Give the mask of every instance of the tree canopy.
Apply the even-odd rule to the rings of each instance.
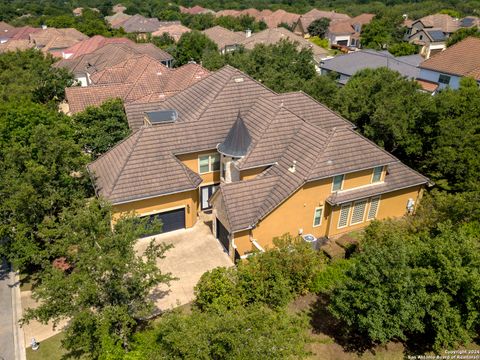
[[[308,33],[312,36],[317,36],[321,38],[324,38],[328,30],[331,20],[328,18],[322,18],[315,20],[309,25],[307,29]]]

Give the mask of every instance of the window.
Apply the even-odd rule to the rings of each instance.
[[[375,167],[373,170],[372,183],[380,182],[381,180],[383,170],[383,166],[378,166],[380,167]]]
[[[419,38],[419,40],[423,40],[423,35],[420,35]]]
[[[338,175],[333,178],[332,191],[337,191],[342,189],[343,187],[344,175]]]
[[[361,223],[364,221],[365,211],[367,203],[367,202],[366,198],[365,200],[356,201],[354,204],[353,208],[352,217],[350,223],[350,225]]]
[[[199,173],[202,174],[220,170],[220,157],[218,153],[216,154],[212,154],[199,156]]]
[[[321,225],[322,221],[323,207],[316,207],[315,210],[314,215],[314,219],[313,226],[316,227]]]
[[[370,207],[367,216],[367,220],[372,220],[376,218],[379,206],[380,198],[381,197],[374,197],[376,198],[371,198],[370,203]]]
[[[450,78],[451,80],[450,76],[442,74],[441,75],[440,73],[438,82],[444,84],[448,85],[450,82]]]
[[[341,228],[347,226],[348,222],[349,215],[350,211],[351,204],[349,203],[350,204],[345,204],[341,206],[341,209],[338,224],[337,228]]]

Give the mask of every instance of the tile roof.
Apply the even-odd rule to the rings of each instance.
[[[364,25],[368,24],[372,21],[375,16],[375,14],[365,13],[363,13],[355,17],[350,20],[352,24],[357,24]]]
[[[328,56],[328,51],[296,34],[282,27],[280,28],[272,28],[261,31],[257,33],[253,33],[250,37],[244,38],[241,44],[247,49],[253,49],[255,45],[260,44],[271,45],[276,43],[284,39],[291,41],[298,42],[300,47],[312,49],[313,54],[316,61],[319,62],[321,58]]]
[[[9,32],[10,32],[15,29],[15,27],[3,21],[0,21],[0,37],[10,38],[10,36]]]
[[[387,67],[398,72],[404,76],[411,78],[417,78],[419,74],[418,66],[423,59],[420,55],[407,56],[403,57],[396,57],[385,51],[365,50],[362,50],[340,55],[333,58],[324,60],[320,66],[323,69],[340,73],[345,75],[352,76],[357,72],[363,69],[369,68],[373,69],[381,67]]]
[[[113,15],[105,17],[105,21],[107,21],[110,25],[113,28],[117,28],[121,27],[121,24],[127,20],[132,16],[122,12],[118,12]]]
[[[97,106],[110,99],[121,98],[126,104],[137,100],[150,101],[151,97],[155,99],[168,97],[184,89],[208,75],[208,71],[199,65],[195,64],[188,64],[178,68],[170,69],[147,55],[142,55],[124,61],[112,67],[107,68],[92,75],[90,80],[95,84],[87,87],[74,87],[66,88],[66,99],[69,105],[69,112],[73,114],[84,110],[89,106]]]
[[[331,22],[328,29],[329,33],[335,34],[337,35],[342,34],[354,34],[355,32],[353,25],[349,19],[347,20],[337,20],[331,21]]]
[[[352,19],[347,14],[339,13],[332,11],[322,11],[317,9],[313,9],[308,12],[300,16],[299,21],[303,28],[306,33],[309,25],[314,21],[323,18],[327,18],[331,20],[331,21],[336,20],[347,20]]]
[[[2,53],[12,51],[21,51],[26,50],[33,47],[34,45],[28,40],[10,40],[8,41],[0,44],[0,53]]]
[[[180,6],[180,12],[185,14],[189,14],[193,15],[210,13],[214,14],[216,13],[212,10],[205,8],[202,7],[198,5],[196,5],[194,6],[189,8],[187,7]]]
[[[130,58],[136,57],[140,55],[148,55],[153,58],[160,61],[169,61],[174,60],[172,56],[161,49],[150,43],[140,44],[135,43],[109,43],[88,54],[82,55],[74,59],[63,59],[54,64],[53,66],[65,68],[75,74],[83,74],[87,73],[92,74],[96,72],[115,65]]]
[[[88,36],[87,36],[75,29],[71,28],[60,29],[52,28],[47,28],[37,32],[32,33],[29,35],[30,39],[35,45],[38,48],[45,52],[50,52],[56,56],[61,56],[61,50],[69,47],[83,40],[88,39]]]
[[[222,16],[231,16],[238,17],[243,15],[247,15],[255,18],[256,21],[262,21],[266,23],[267,27],[272,28],[278,27],[282,23],[293,24],[298,21],[300,15],[293,13],[288,12],[282,9],[277,10],[272,12],[272,11],[267,9],[260,11],[256,9],[251,8],[244,10],[222,10],[217,12],[216,15],[217,17]]]
[[[460,76],[470,76],[476,79],[477,81],[480,80],[480,38],[470,37],[457,43],[443,51],[438,53],[421,63],[419,68]]]
[[[417,79],[416,81],[419,83],[422,89],[423,90],[427,92],[432,93],[438,90],[439,84],[434,82],[422,79]]]
[[[10,40],[29,40],[30,38],[30,34],[32,34],[38,32],[42,30],[41,28],[36,28],[28,26],[24,26],[24,27],[15,28],[12,32],[12,37],[11,35]]]
[[[452,17],[446,14],[432,14],[434,15],[429,15],[421,18],[416,21],[414,21],[412,25],[419,21],[426,27],[431,28],[437,28],[441,29],[444,33],[452,33],[459,29],[460,24],[459,20]]]
[[[133,45],[135,43],[127,38],[107,38],[100,35],[96,35],[88,39],[81,41],[74,45],[64,50],[63,49],[64,58],[74,59],[82,55],[91,53],[101,47],[108,44],[115,43],[125,43]]]
[[[119,4],[114,5],[112,8],[112,12],[115,13],[122,13],[126,10],[128,9],[123,5],[119,3]]]
[[[179,24],[173,24],[169,25],[165,25],[161,26],[158,30],[152,33],[152,36],[160,36],[165,33],[169,34],[173,39],[177,42],[183,34],[191,31],[192,30],[183,25]]]
[[[156,18],[147,18],[141,15],[137,14],[130,17],[124,21],[111,27],[116,28],[123,28],[125,32],[130,33],[150,33],[155,31],[161,26],[161,22]]]
[[[232,31],[217,25],[211,28],[201,31],[214,42],[216,43],[219,49],[223,49],[227,46],[236,45],[240,44],[245,38],[245,35]]]

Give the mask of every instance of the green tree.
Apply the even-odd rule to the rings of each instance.
[[[191,31],[182,35],[177,44],[176,50],[174,56],[176,60],[175,65],[179,66],[187,63],[190,61],[200,62],[205,52],[213,50],[219,50],[216,44],[206,36],[202,33],[198,31]]]
[[[45,266],[40,275],[42,282],[34,289],[33,297],[41,301],[41,305],[37,308],[27,310],[23,320],[27,322],[35,318],[44,323],[52,320],[56,322],[62,319],[69,319],[62,344],[72,355],[79,356],[85,355],[91,358],[117,358],[130,349],[130,339],[142,320],[152,315],[154,308],[151,292],[160,284],[169,283],[173,278],[168,274],[162,273],[157,266],[157,260],[164,257],[165,252],[170,247],[164,244],[156,245],[152,240],[143,254],[137,254],[134,245],[142,230],[142,223],[130,217],[125,217],[118,220],[113,231],[111,227],[111,207],[102,201],[94,200],[88,201],[82,200],[73,204],[59,215],[60,221],[45,222],[39,231],[45,241],[54,241],[52,245],[57,261]]]
[[[477,27],[474,27],[470,28],[462,28],[453,33],[448,39],[447,42],[447,47],[449,47],[465,39],[465,38],[473,36],[474,37],[480,37],[480,31]]]
[[[321,18],[314,21],[309,25],[307,29],[308,33],[312,36],[317,36],[321,38],[324,38],[328,30],[330,23],[331,20],[327,18]]]
[[[395,43],[389,46],[388,50],[392,55],[397,56],[404,56],[411,55],[419,53],[419,49],[416,45],[406,42],[398,42],[400,43]]]
[[[75,124],[76,132],[76,141],[82,148],[86,152],[92,156],[92,160],[96,158],[107,151],[120,141],[127,137],[130,132],[123,106],[123,102],[119,99],[114,100],[110,100],[98,107],[89,107],[84,111],[74,115],[72,119]]]
[[[306,357],[305,346],[307,342],[306,321],[304,317],[289,314],[284,311],[274,311],[262,306],[253,306],[245,308],[241,307],[226,311],[221,314],[195,311],[190,315],[175,313],[166,314],[151,331],[137,335],[134,349],[127,359],[156,359],[160,358],[177,359],[271,359],[283,359],[302,358]]]
[[[389,46],[399,42],[403,39],[401,39],[402,35],[395,20],[389,17],[387,18],[378,18],[376,17],[368,24],[363,27],[361,37],[361,41],[362,47],[367,48],[375,49],[379,50],[388,48]]]

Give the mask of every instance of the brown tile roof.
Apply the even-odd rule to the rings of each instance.
[[[122,26],[120,25],[131,17],[131,15],[125,14],[122,12],[118,12],[113,15],[109,16],[106,16],[105,19],[110,25],[113,28],[118,28]]]
[[[199,65],[195,64],[188,64],[175,69],[169,69],[158,61],[146,55],[136,57],[126,60],[112,67],[107,68],[92,75],[91,80],[95,85],[84,87],[72,87],[66,89],[66,99],[69,105],[69,112],[73,114],[84,110],[89,106],[97,106],[110,99],[119,98],[127,103],[142,99],[147,102],[151,99],[166,98],[184,89],[208,75],[208,71]]]
[[[329,33],[340,35],[338,34],[354,34],[355,32],[354,28],[351,22],[351,20],[335,20],[330,23],[330,24],[328,29]]]
[[[421,79],[416,79],[416,80],[420,85],[422,89],[423,90],[427,92],[433,93],[434,92],[438,89],[439,85],[439,84],[434,82]]]
[[[441,29],[444,33],[452,33],[459,29],[460,23],[458,20],[446,14],[435,14],[420,18],[416,21],[414,21],[412,25],[418,21],[419,21],[426,27],[433,28],[437,28]]]
[[[162,26],[156,31],[152,33],[152,36],[160,36],[165,33],[169,34],[173,39],[177,42],[183,34],[191,31],[189,28],[183,25],[179,24],[174,24],[170,25],[166,25]]]
[[[87,36],[75,29],[71,28],[60,29],[52,28],[47,28],[29,35],[30,39],[35,45],[38,48],[45,52],[49,52],[56,56],[62,56],[61,51],[62,50],[71,46],[83,40],[88,39],[88,36]]]
[[[256,9],[251,8],[244,10],[222,10],[217,12],[216,15],[217,17],[222,16],[231,16],[238,17],[244,15],[252,16],[258,21],[264,21],[269,28],[273,28],[278,27],[278,25],[282,23],[293,24],[298,21],[300,15],[293,13],[288,12],[284,10],[280,9],[273,12],[267,9],[260,11]]]
[[[480,38],[470,37],[460,42],[457,43],[443,51],[438,53],[421,63],[419,67],[424,69],[460,76],[469,76],[475,78],[476,80],[480,80]]]
[[[113,28],[122,28],[128,33],[150,33],[155,31],[161,26],[161,22],[156,18],[147,18],[141,15],[137,14],[130,17],[124,21],[119,24],[112,25]]]
[[[244,39],[241,44],[247,49],[253,49],[255,45],[260,44],[271,45],[276,43],[284,39],[295,42],[299,43],[300,47],[312,49],[316,62],[328,55],[328,51],[320,47],[305,39],[301,36],[297,35],[290,31],[282,27],[280,28],[275,28],[267,29],[257,33],[252,34],[250,37]]]
[[[12,51],[21,51],[26,50],[33,47],[34,45],[28,40],[10,40],[6,42],[1,44],[0,45],[0,53],[2,53]]]
[[[331,21],[336,20],[349,20],[350,16],[341,13],[337,13],[333,11],[323,11],[316,9],[312,9],[312,10],[300,16],[299,20],[305,32],[307,32],[308,27],[312,22],[321,18],[327,18],[331,20]]]
[[[202,7],[198,5],[196,5],[194,6],[189,8],[187,7],[180,6],[180,11],[181,13],[194,15],[201,14],[210,13],[214,14],[215,12],[212,10],[205,8]]]
[[[111,43],[103,46],[88,54],[82,55],[74,59],[63,59],[54,64],[53,66],[65,68],[75,74],[92,74],[96,72],[115,65],[130,58],[136,57],[140,55],[148,55],[153,58],[160,61],[168,61],[173,60],[172,56],[161,49],[150,43],[142,44],[138,44],[131,42],[133,43]]]
[[[363,13],[351,19],[351,23],[353,24],[357,24],[364,25],[368,24],[372,21],[375,16],[375,14],[365,13]]]
[[[10,32],[15,29],[15,27],[3,21],[0,21],[0,37],[3,37],[10,38],[10,36],[9,32]]]
[[[91,53],[101,47],[108,44],[115,43],[125,43],[133,45],[135,43],[127,38],[107,38],[100,35],[96,35],[88,39],[81,41],[74,45],[64,50],[63,49],[64,58],[74,59],[82,55]]]
[[[115,13],[120,13],[124,12],[127,8],[123,5],[119,3],[119,4],[114,5],[112,8],[112,12]]]
[[[211,28],[201,31],[214,42],[215,42],[220,50],[230,45],[237,45],[241,43],[245,39],[245,35],[237,33],[217,25]]]
[[[29,40],[30,38],[30,34],[32,34],[38,32],[42,30],[41,28],[36,28],[28,26],[24,26],[24,27],[15,28],[12,32],[12,37],[11,35],[10,40]]]

